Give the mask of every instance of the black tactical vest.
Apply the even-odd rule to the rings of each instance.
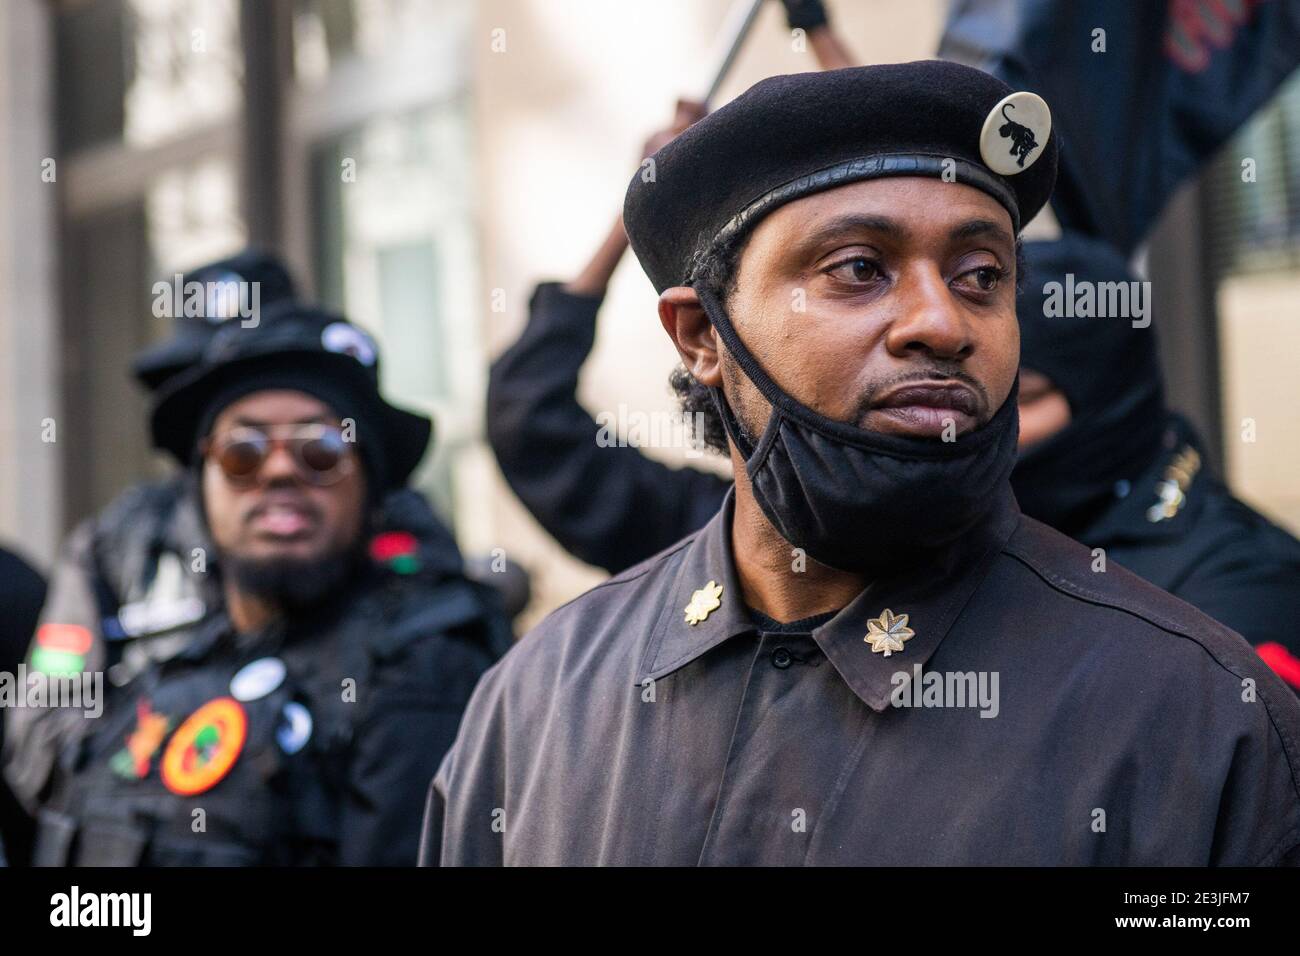
[[[115,693],[101,718],[62,755],[53,797],[39,812],[36,865],[327,865],[339,862],[340,818],[354,733],[368,720],[372,686],[401,683],[407,646],[440,634],[460,632],[487,645],[501,639],[480,586],[457,577],[432,586],[389,577],[356,589],[306,618],[240,642],[222,614],[208,621],[181,655],[154,665]]]

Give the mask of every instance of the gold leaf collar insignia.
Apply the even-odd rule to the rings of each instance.
[[[870,644],[873,653],[882,653],[885,658],[894,653],[903,651],[905,643],[914,636],[914,631],[907,626],[909,614],[896,615],[887,607],[879,617],[868,622],[868,632],[863,641]]]
[[[693,626],[705,620],[712,612],[720,607],[723,588],[711,579],[704,587],[694,592],[690,601],[685,610],[685,624]]]

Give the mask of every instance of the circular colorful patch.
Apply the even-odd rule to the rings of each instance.
[[[174,793],[187,796],[205,792],[224,778],[233,766],[242,750],[247,735],[247,716],[242,706],[232,698],[224,697],[207,702],[187,718],[170,739],[162,759],[161,774],[164,785]]]

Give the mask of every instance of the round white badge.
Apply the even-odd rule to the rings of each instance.
[[[322,332],[321,339],[323,347],[328,351],[336,353],[350,355],[363,365],[368,367],[375,365],[377,353],[373,340],[362,330],[345,322],[336,322],[327,326]]]
[[[232,271],[224,271],[211,278],[204,284],[205,298],[204,319],[210,323],[216,325],[240,315],[240,308],[243,303],[245,282],[242,276]]]
[[[241,668],[233,677],[230,684],[230,695],[239,701],[246,702],[262,698],[276,690],[284,681],[286,674],[286,666],[282,660],[271,656],[253,661]]]
[[[983,125],[980,137],[980,151],[982,159],[991,170],[1002,175],[1015,175],[1028,169],[1042,154],[1051,134],[1051,114],[1046,102],[1036,94],[1024,90],[1010,94],[999,102],[988,115]]]
[[[310,713],[304,705],[295,701],[291,701],[285,704],[282,712],[284,721],[276,730],[276,739],[282,750],[289,756],[299,752],[309,740],[313,729],[313,722]]]

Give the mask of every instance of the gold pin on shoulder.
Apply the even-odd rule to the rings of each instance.
[[[691,599],[685,609],[685,624],[693,626],[705,620],[712,612],[720,607],[723,588],[711,579],[703,588],[694,591]]]
[[[868,632],[864,639],[871,647],[873,653],[882,653],[885,658],[894,653],[903,651],[905,643],[914,636],[914,631],[907,626],[909,614],[895,615],[891,609],[886,608],[879,617],[868,622]]]
[[[1189,445],[1185,445],[1169,464],[1156,488],[1158,502],[1147,509],[1146,513],[1148,521],[1155,523],[1175,517],[1186,502],[1186,493],[1200,468],[1200,455]]]

